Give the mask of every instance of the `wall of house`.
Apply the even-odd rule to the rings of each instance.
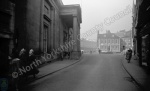
[[[119,38],[115,39],[110,39],[104,38],[106,39],[100,39],[99,42],[99,49],[103,51],[101,52],[110,52],[108,51],[115,52],[120,52],[120,39]]]

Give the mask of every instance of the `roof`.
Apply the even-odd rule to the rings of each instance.
[[[63,0],[56,0],[60,5],[64,5],[62,1]]]
[[[79,18],[81,24],[82,22],[82,13],[81,9],[80,4],[72,4],[70,5],[63,5],[61,6],[62,8],[63,9],[67,8],[72,9],[77,9],[77,15]]]
[[[106,38],[113,39],[120,38],[117,36],[113,33],[112,34],[109,30],[109,32],[103,34],[99,34],[98,37],[99,38]]]
[[[115,34],[121,38],[126,38],[131,37],[131,35],[132,31],[120,31],[116,33]]]

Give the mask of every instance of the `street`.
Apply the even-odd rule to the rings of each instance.
[[[137,89],[139,89],[134,83],[130,77],[123,68],[122,65],[121,61],[122,55],[120,54],[84,54],[81,56],[83,56],[82,60],[76,64],[72,66],[55,73],[46,77],[33,82],[29,84],[20,91],[140,91]]]

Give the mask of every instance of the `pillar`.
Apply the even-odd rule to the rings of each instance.
[[[77,39],[79,28],[78,27],[78,23],[77,16],[75,14],[73,17],[73,41],[75,41],[74,45],[73,46],[72,58],[75,59],[79,59],[80,57],[80,51],[78,47],[80,47],[79,40]]]

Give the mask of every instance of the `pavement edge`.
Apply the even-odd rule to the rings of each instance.
[[[81,56],[78,60],[66,66],[56,70],[52,72],[46,74],[38,78],[32,80],[27,83],[31,83],[32,82],[40,79],[50,75],[60,71],[69,67],[76,64],[82,60],[83,56]]]
[[[127,69],[126,66],[125,66],[123,61],[125,61],[125,59],[126,58],[122,57],[121,62],[124,69],[131,78],[136,84],[136,85],[142,89],[142,91],[145,91],[144,87],[135,79]]]

